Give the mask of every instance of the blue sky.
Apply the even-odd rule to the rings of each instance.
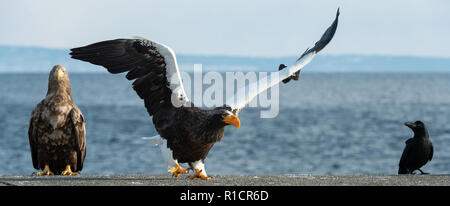
[[[322,53],[327,54],[404,55],[436,57],[450,57],[450,1],[438,0],[403,0],[391,1],[323,0],[311,1],[307,0],[277,1],[270,0],[248,1],[231,0],[223,1],[196,0],[190,1],[173,0],[161,1],[141,1],[81,0],[73,1],[51,0],[18,0],[12,1],[0,0],[0,45],[15,45],[57,48],[67,48],[80,46],[108,39],[142,36],[168,45],[177,53],[190,54],[239,55],[274,57],[292,55],[298,55],[317,40],[333,20],[337,6],[342,7],[338,30],[332,42]]]

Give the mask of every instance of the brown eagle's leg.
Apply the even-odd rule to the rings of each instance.
[[[66,166],[65,170],[61,173],[61,175],[66,176],[78,175],[80,174],[76,172],[72,172],[70,166],[71,165],[66,165]]]
[[[50,171],[49,165],[47,164],[46,164],[42,172],[35,173],[37,174],[35,175],[41,176],[45,176],[54,175],[54,173]]]

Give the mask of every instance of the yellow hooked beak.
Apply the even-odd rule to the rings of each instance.
[[[238,117],[234,115],[229,115],[227,116],[223,119],[223,123],[224,122],[227,124],[232,125],[238,128],[240,128],[240,121]]]
[[[57,79],[60,80],[60,78],[64,76],[64,72],[62,70],[58,70],[57,73]]]

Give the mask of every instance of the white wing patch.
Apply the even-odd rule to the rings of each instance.
[[[176,58],[175,54],[172,49],[167,46],[163,44],[148,40],[152,43],[152,44],[164,58],[166,65],[166,76],[169,83],[169,87],[172,91],[172,96],[171,100],[175,107],[186,106],[190,105],[189,100],[186,94],[182,81],[179,71],[179,69]]]
[[[279,75],[267,75],[266,77],[245,86],[246,87],[239,88],[233,97],[227,99],[226,104],[232,108],[236,115],[242,109],[253,100],[256,96],[287,78],[292,75],[296,72],[300,70],[309,63],[310,63],[316,54],[316,52],[314,51],[307,54],[297,61],[293,66],[289,67],[277,72]],[[248,88],[259,88],[256,90],[251,90]],[[267,84],[263,84],[260,82],[267,82]],[[250,91],[247,95],[246,94],[246,91]],[[245,97],[238,95],[245,95]]]
[[[183,85],[182,80],[180,75],[175,53],[171,48],[161,43],[155,42],[139,36],[135,36],[134,38],[144,40],[149,42],[151,46],[155,47],[158,53],[163,56],[166,64],[166,78],[169,83],[169,87],[172,92],[172,97],[171,99],[172,103],[175,107],[186,106],[190,105],[190,101],[187,96]]]

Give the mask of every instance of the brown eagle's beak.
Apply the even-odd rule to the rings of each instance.
[[[223,120],[223,122],[225,122],[227,124],[232,125],[238,128],[240,128],[240,122],[239,118],[235,115],[230,115],[226,116]]]
[[[64,77],[64,72],[62,70],[58,70],[57,73],[57,79],[60,80],[63,75]]]

